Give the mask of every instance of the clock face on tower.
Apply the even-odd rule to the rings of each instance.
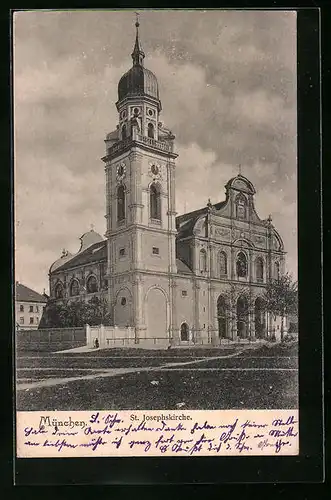
[[[123,163],[122,163],[117,166],[117,179],[120,180],[124,179],[124,178],[126,174],[126,165]]]
[[[159,173],[159,169],[158,165],[154,164],[152,164],[151,167],[151,172],[155,175],[157,175]]]
[[[161,177],[161,166],[155,162],[154,161],[149,163],[149,174],[155,179],[160,179]]]

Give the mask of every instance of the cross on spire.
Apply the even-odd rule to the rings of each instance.
[[[94,224],[90,224],[90,230],[93,231],[94,229]]]
[[[143,66],[143,60],[145,56],[140,44],[139,33],[139,25],[140,27],[139,18],[139,13],[135,11],[136,19],[135,25],[136,29],[136,36],[135,43],[133,51],[131,55],[133,60],[133,65]]]
[[[239,175],[242,175],[242,168],[241,164],[239,164],[238,169]]]

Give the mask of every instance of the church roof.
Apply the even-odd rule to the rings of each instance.
[[[177,231],[177,237],[181,239],[192,235],[195,224],[200,217],[208,213],[208,206],[204,207],[196,210],[176,217]],[[223,207],[226,203],[226,201],[222,201],[211,206],[217,210]]]
[[[83,251],[90,246],[96,243],[99,243],[104,241],[102,236],[98,233],[91,229],[91,230],[83,234],[80,238],[81,242],[81,246],[79,252]]]
[[[134,66],[127,72],[122,76],[119,82],[118,87],[118,99],[121,100],[128,96],[134,96],[147,95],[156,99],[159,100],[159,95],[158,84],[156,76],[151,71],[144,67],[139,65],[140,66]]]
[[[56,270],[63,269],[67,269],[81,264],[76,263],[82,258],[84,260],[87,255],[96,253],[98,251],[98,247],[102,248],[107,243],[100,234],[91,229],[91,230],[85,233],[80,237],[81,245],[79,250],[76,254],[72,254],[64,251],[61,257],[54,262],[51,266],[49,272],[51,273]],[[91,259],[91,261],[99,260],[101,258],[99,257]]]
[[[178,273],[183,274],[192,274],[192,270],[181,260],[177,258],[176,261],[177,269]]]
[[[18,282],[16,282],[16,301],[25,302],[34,302],[43,303],[47,302],[47,298],[30,288]]]
[[[101,242],[97,242],[93,244],[86,249],[79,252],[75,255],[68,261],[61,266],[56,269],[58,270],[66,270],[71,268],[76,267],[95,262],[102,260],[106,260],[107,256],[107,243],[105,239]]]

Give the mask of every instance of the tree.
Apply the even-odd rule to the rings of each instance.
[[[97,325],[101,324],[108,325],[112,325],[112,318],[111,314],[108,310],[108,304],[104,298],[94,297],[86,303],[82,300],[66,301],[61,304],[58,304],[50,301],[45,307],[42,318],[40,322],[39,328],[54,328],[77,327],[81,327],[87,324],[92,325]]]
[[[61,317],[62,305],[57,304],[50,301],[49,300],[45,307],[38,327],[39,329],[50,328],[57,328],[62,326],[60,318]]]
[[[282,275],[277,279],[271,281],[267,284],[265,292],[265,302],[267,311],[275,316],[280,316],[281,320],[281,339],[283,339],[284,333],[284,319],[287,314],[297,314],[298,306],[298,295],[297,282],[293,280],[291,274],[287,273]]]
[[[86,322],[91,325],[96,325],[100,324],[107,325],[113,325],[111,312],[109,311],[108,304],[105,298],[94,297],[88,301],[88,317]]]

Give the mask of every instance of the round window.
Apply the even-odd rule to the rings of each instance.
[[[134,115],[138,115],[139,113],[139,108],[134,108]]]
[[[153,110],[149,109],[148,112],[149,116],[153,116],[154,114]]]
[[[124,306],[126,305],[126,299],[127,298],[123,297],[121,299],[121,305]]]

